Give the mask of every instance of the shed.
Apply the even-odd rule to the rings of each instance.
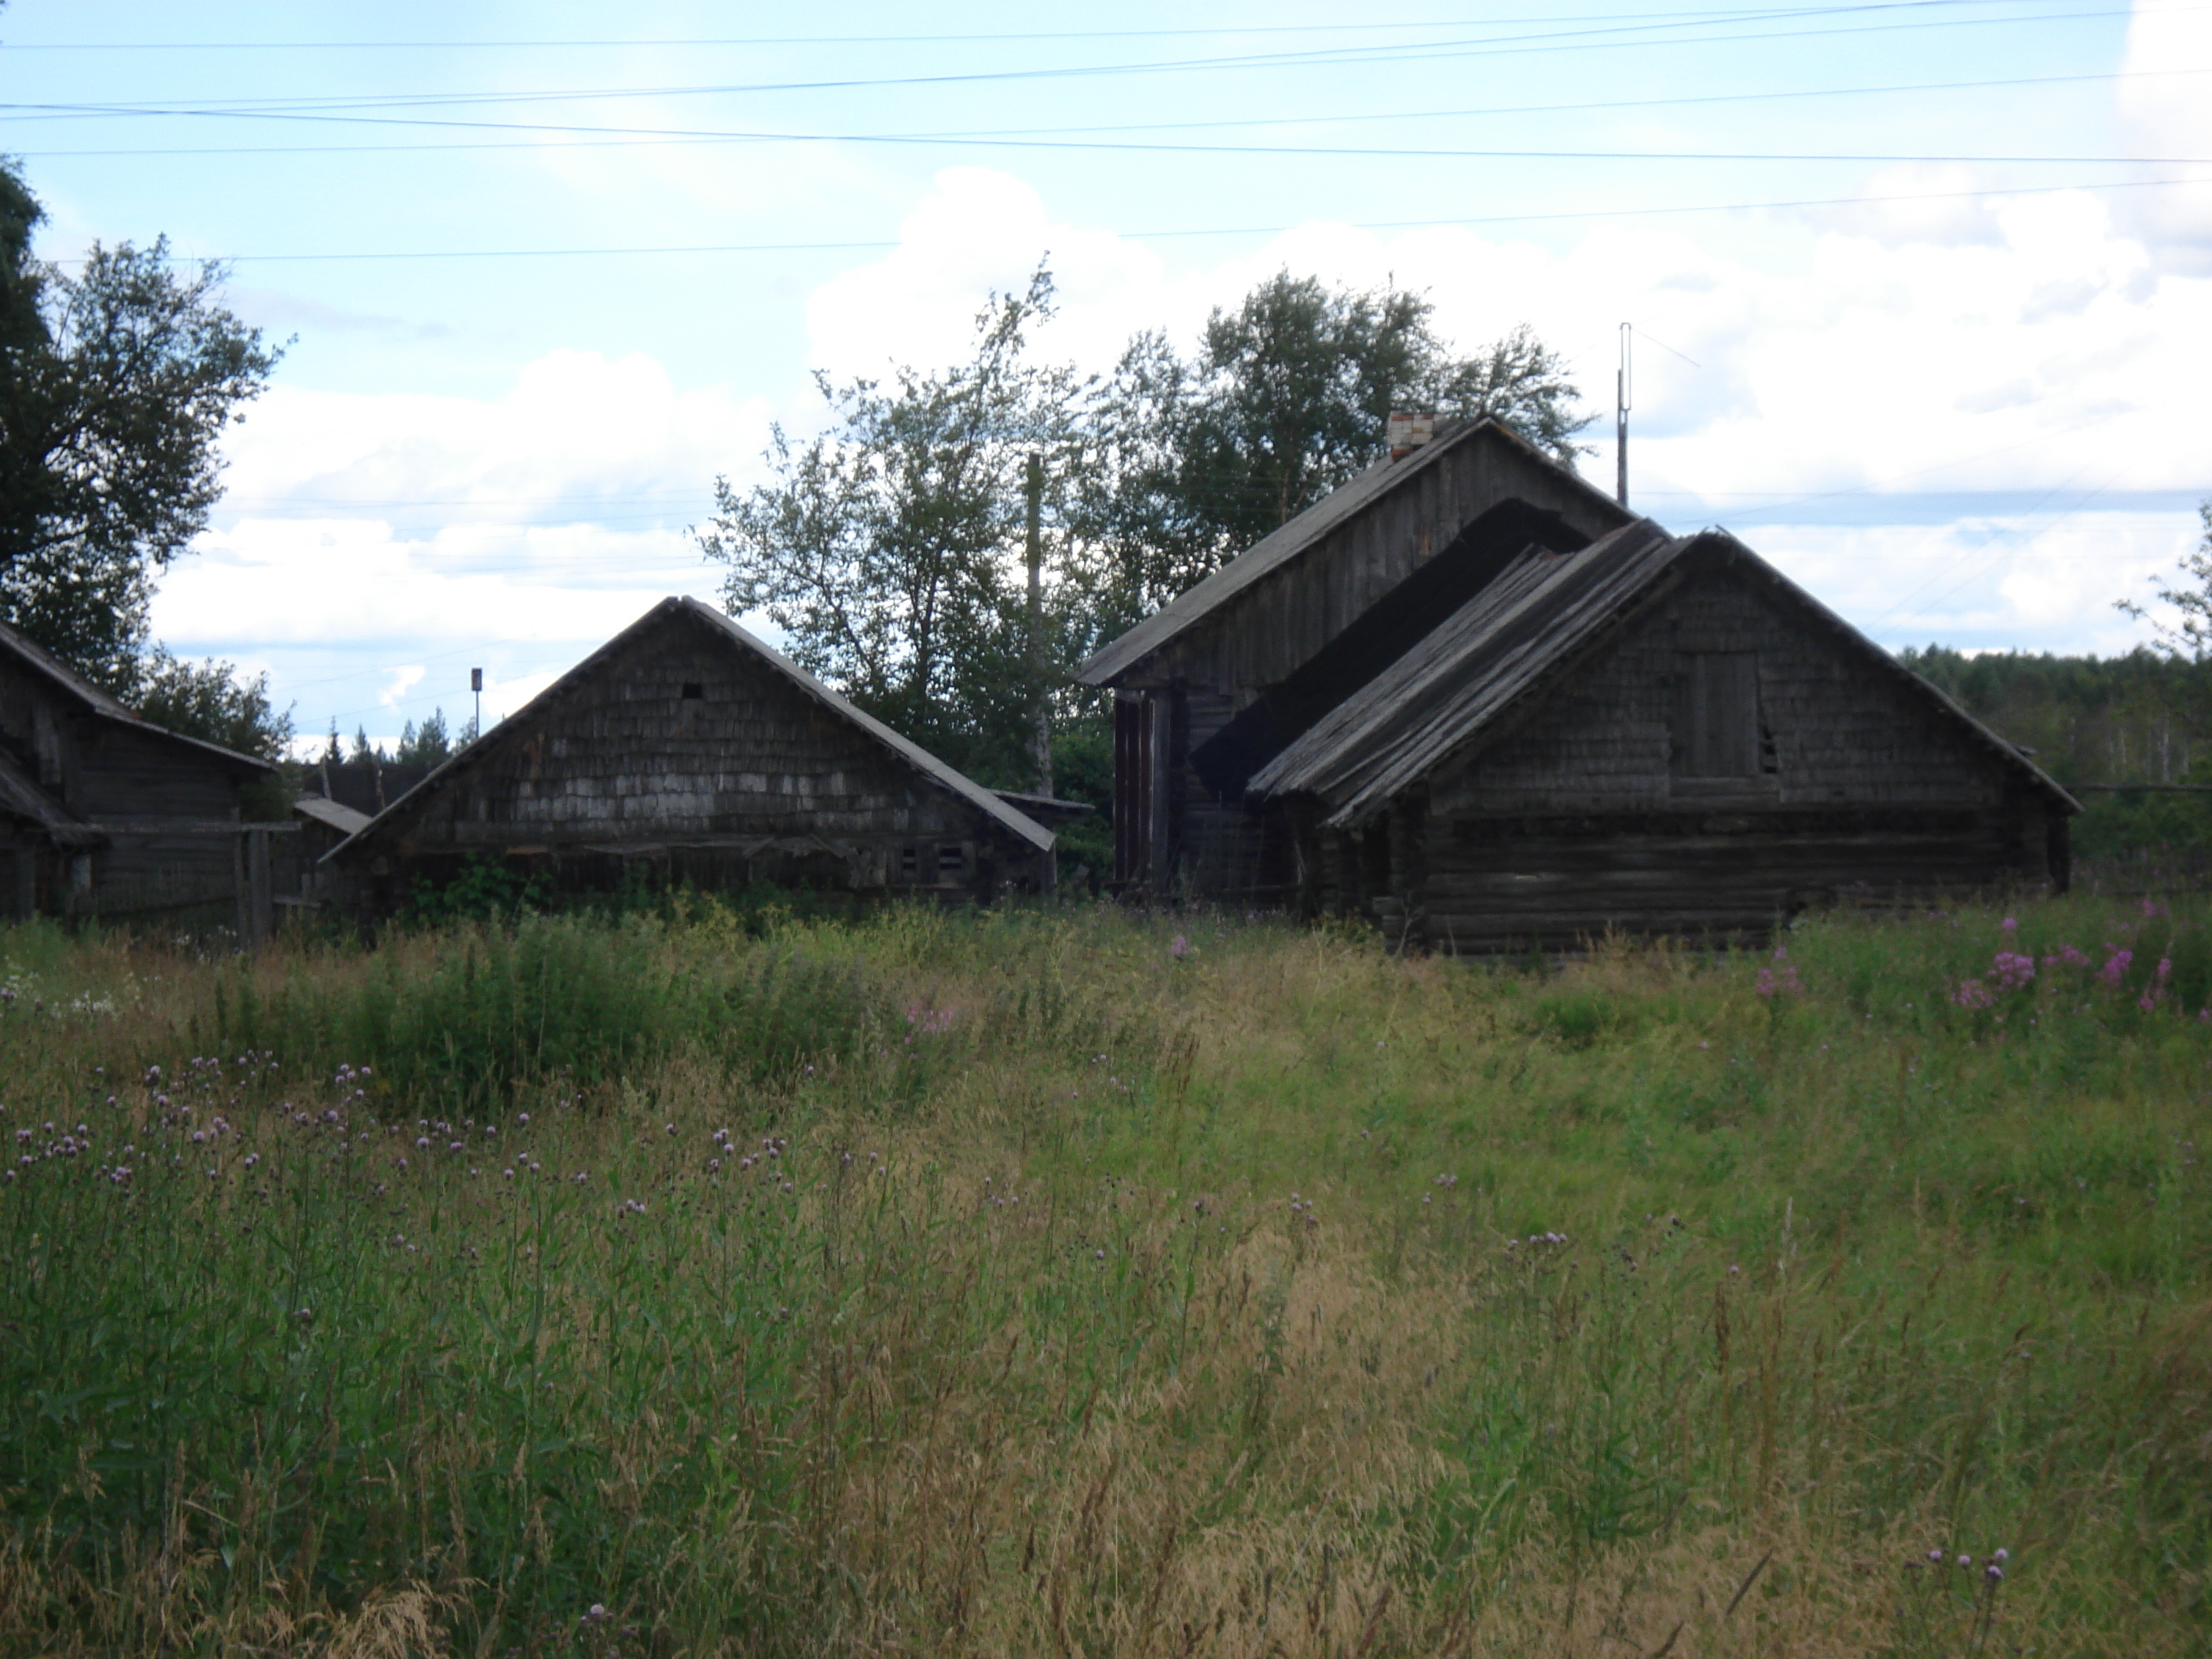
[[[1080,670],[1080,682],[1115,692],[1115,875],[1127,888],[1279,902],[1293,890],[1292,857],[1273,820],[1245,808],[1242,780],[1532,544],[1564,550],[1579,548],[1631,520],[1627,511],[1504,425],[1488,418],[1441,427],[1433,442],[1369,468],[1096,654]],[[1340,640],[1346,643],[1331,660],[1316,661]]]
[[[634,872],[717,889],[765,883],[862,896],[897,894],[986,900],[1003,893],[1045,891],[1053,884],[1053,836],[1028,816],[863,712],[717,611],[690,598],[668,598],[497,726],[459,751],[340,845],[325,860],[371,908],[391,908],[421,880],[447,881],[475,858],[498,858],[568,889],[610,888]]]
[[[1456,953],[1567,947],[1608,930],[1753,938],[1804,906],[1854,895],[1889,903],[2013,882],[2066,885],[2071,796],[2030,761],[1736,540],[1719,531],[1679,538],[1638,520],[1571,554],[1531,546],[1417,642],[1251,774],[1246,802],[1285,821],[1305,909],[1365,914],[1403,940]]]
[[[0,878],[7,881],[0,905],[17,917],[40,914],[119,919],[172,919],[195,909],[238,906],[241,892],[241,790],[275,770],[259,759],[173,732],[137,716],[125,705],[11,629],[0,624]]]

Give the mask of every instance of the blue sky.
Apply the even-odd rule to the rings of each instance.
[[[1676,528],[1723,522],[1884,642],[2124,651],[2144,631],[2112,609],[2191,548],[2210,478],[2195,406],[2212,362],[2212,5],[2027,0],[1666,8],[1660,0],[1401,6],[1359,19],[1315,3],[1071,7],[454,4],[16,0],[0,17],[0,135],[48,206],[43,257],[167,233],[180,254],[232,259],[231,305],[292,344],[270,392],[230,438],[230,492],[199,549],[164,582],[155,624],[173,648],[265,669],[301,726],[392,734],[434,706],[465,709],[469,666],[487,668],[487,714],[505,713],[664,592],[715,590],[685,532],[708,511],[714,477],[755,477],[770,421],[804,429],[818,416],[809,371],[858,374],[954,356],[980,301],[1050,258],[1064,302],[1040,349],[1098,368],[1139,327],[1182,337],[1275,269],[1425,289],[1448,335],[1472,347],[1525,320],[1572,361],[1595,414],[1589,475],[1611,479],[1611,393],[1620,322],[1638,329],[1632,468],[1635,504]]]

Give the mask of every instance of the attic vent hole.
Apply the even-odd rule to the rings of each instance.
[[[686,682],[682,684],[681,696],[684,700],[700,700],[703,698],[703,684],[697,682]]]

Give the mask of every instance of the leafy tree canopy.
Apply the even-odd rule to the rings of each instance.
[[[2154,600],[2172,612],[2171,619],[2153,618],[2146,607],[2133,600],[2117,600],[2115,607],[2136,618],[2152,621],[2155,648],[2171,658],[2201,665],[2212,661],[2212,499],[2199,505],[2203,533],[2197,545],[2178,562],[2176,580],[2154,579]]]
[[[940,372],[897,368],[890,381],[817,380],[830,416],[826,431],[802,443],[776,427],[767,457],[770,481],[743,492],[718,478],[714,518],[696,534],[706,556],[728,566],[724,598],[732,614],[763,613],[787,635],[794,659],[896,730],[981,775],[1021,775],[1022,719],[1035,679],[1026,663],[1019,568],[1027,455],[1036,450],[1066,455],[1080,384],[1070,370],[1036,366],[1023,355],[1030,327],[1052,314],[1053,281],[1042,267],[1021,295],[995,295],[977,318],[972,356]]]
[[[29,235],[41,212],[12,164],[0,161],[0,617],[120,696],[135,698],[145,686],[148,607],[155,578],[204,526],[220,491],[219,437],[241,406],[261,391],[280,354],[217,303],[223,272],[212,263],[186,271],[172,265],[165,238],[148,248],[94,246],[76,274],[30,258]]]
[[[1080,526],[1094,558],[1098,641],[1125,629],[1370,465],[1387,451],[1387,416],[1396,409],[1432,410],[1441,417],[1491,415],[1510,423],[1565,465],[1587,451],[1574,437],[1589,422],[1563,362],[1523,325],[1468,356],[1436,334],[1430,301],[1395,287],[1368,291],[1336,288],[1283,270],[1256,287],[1234,310],[1215,309],[1188,356],[1158,331],[1138,335],[1088,411],[1093,453],[1081,487]]]
[[[276,712],[270,702],[266,672],[247,680],[231,664],[210,658],[196,664],[156,647],[139,664],[137,690],[137,709],[142,717],[169,729],[275,763],[284,757],[295,732],[290,711]]]

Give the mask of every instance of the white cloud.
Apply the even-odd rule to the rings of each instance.
[[[679,392],[661,364],[561,350],[524,367],[507,396],[492,401],[402,395],[357,396],[276,386],[230,440],[229,494],[195,556],[173,568],[156,600],[156,631],[180,645],[219,641],[233,653],[257,643],[598,639],[670,590],[711,591],[714,582],[684,529],[708,516],[717,473],[750,477],[765,439],[765,407],[715,387]]]
[[[2116,92],[2124,131],[2136,155],[2172,158],[2212,158],[2212,10],[2169,3],[2138,3],[2133,10]],[[2155,252],[2161,266],[2212,275],[2212,181],[2126,191],[2122,196],[2124,218]],[[2172,165],[2141,169],[2142,175],[2207,181],[2212,167]]]
[[[398,708],[402,698],[423,678],[426,670],[422,665],[406,665],[391,670],[389,683],[378,699],[387,708]]]
[[[1857,527],[1777,525],[1738,532],[1789,574],[1886,645],[1944,643],[1967,647],[2124,653],[2144,638],[2144,629],[2113,608],[2116,599],[2150,599],[2153,577],[2168,575],[2192,539],[2188,515],[2137,512],[2067,513],[1964,518],[1948,524]]]

